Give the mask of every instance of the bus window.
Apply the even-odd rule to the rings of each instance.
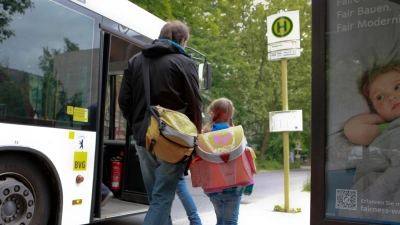
[[[27,124],[39,124],[45,126],[74,127],[80,130],[84,123],[88,123],[87,109],[97,98],[97,78],[93,75],[98,73],[98,61],[95,57],[99,49],[94,45],[94,36],[95,24],[94,19],[50,1],[33,1],[31,7],[26,7],[23,14],[16,14],[12,16],[8,26],[0,27],[1,31],[8,28],[13,35],[0,35],[0,104],[3,108],[0,122]],[[46,12],[58,12],[57,20],[47,18],[41,15]]]
[[[117,103],[119,91],[122,80],[123,73],[128,61],[132,56],[141,51],[141,47],[135,44],[130,43],[115,36],[111,36],[111,45],[109,61],[109,69],[107,81],[107,89],[105,109],[104,136],[105,140],[125,140],[126,124],[126,120],[124,119]]]

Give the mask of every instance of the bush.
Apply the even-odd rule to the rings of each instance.
[[[257,170],[279,170],[283,169],[283,165],[275,160],[268,160],[264,159],[256,158],[256,166]]]
[[[301,165],[301,164],[299,159],[296,159],[295,158],[294,163],[290,163],[290,169],[299,169]]]
[[[283,164],[275,160],[268,160],[264,159],[256,158],[256,166],[257,170],[282,170],[284,169]],[[300,168],[300,162],[297,158],[294,163],[290,163],[290,169],[296,169]]]

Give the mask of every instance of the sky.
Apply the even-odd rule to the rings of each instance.
[[[68,38],[70,41],[79,45],[80,50],[91,49],[93,48],[94,23],[93,19],[67,8],[52,1],[35,1],[34,8],[26,10],[25,14],[14,14],[10,27],[16,34],[10,37],[0,44],[0,63],[7,63],[9,68],[21,70],[38,75],[43,74],[38,65],[39,61],[39,57],[43,55],[43,48],[48,46],[48,49],[61,49],[62,52],[65,45],[64,38]]]

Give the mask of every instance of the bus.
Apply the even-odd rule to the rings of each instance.
[[[147,44],[158,38],[158,34],[165,22],[127,0],[28,0],[24,1],[6,1],[2,3],[4,20],[0,25],[0,224],[14,225],[55,225],[88,224],[123,216],[145,213],[148,209],[148,201],[133,140],[117,104],[118,95],[123,72],[129,58],[140,51]],[[204,55],[193,48],[194,60],[198,63],[200,87],[204,89],[209,88],[211,83],[211,67]],[[105,206],[101,208],[101,187],[102,183],[108,186],[114,193],[114,197]]]

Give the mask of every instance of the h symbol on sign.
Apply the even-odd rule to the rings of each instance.
[[[285,29],[283,31],[285,32],[287,29],[287,21],[278,21],[278,23],[276,23],[277,29],[279,32],[280,30],[281,29]]]

